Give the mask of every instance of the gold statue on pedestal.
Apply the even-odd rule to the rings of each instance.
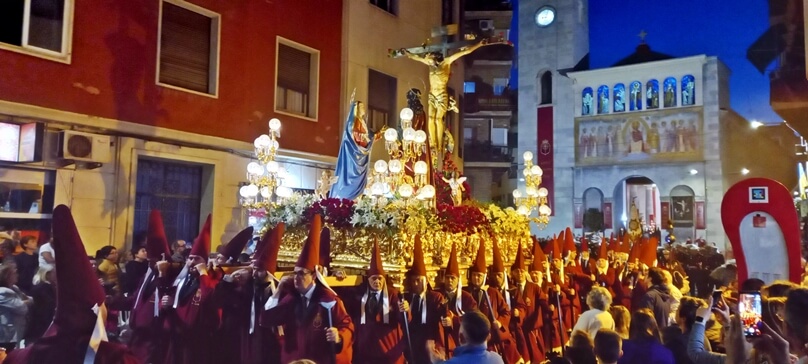
[[[637,241],[641,237],[643,232],[642,227],[643,222],[639,214],[639,210],[634,201],[632,201],[630,208],[630,218],[628,224],[628,233],[631,241]]]
[[[463,183],[466,181],[467,177],[459,177],[456,171],[452,178],[448,179],[442,177],[443,181],[447,183],[450,187],[452,191],[452,195],[451,195],[454,206],[458,206],[462,204],[462,194],[465,190]]]

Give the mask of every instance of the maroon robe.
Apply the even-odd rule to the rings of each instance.
[[[446,299],[445,312],[441,313],[441,317],[445,317],[452,316],[452,328],[443,327],[444,343],[446,343],[445,349],[446,353],[453,352],[456,347],[460,345],[459,337],[460,323],[460,319],[463,313],[466,312],[475,310],[479,307],[477,303],[468,292],[464,290],[460,290],[461,308],[462,312],[458,312],[456,302],[457,304],[457,295],[453,296],[444,290],[439,291]]]
[[[76,347],[76,337],[66,337],[58,338],[51,336],[40,339],[31,346],[10,352],[3,363],[8,364],[60,363],[69,364],[79,364],[83,362],[89,340],[89,335],[83,346]],[[107,342],[101,342],[94,360],[94,364],[142,364],[142,358],[132,353],[125,345]]]
[[[305,308],[302,296],[292,288],[280,288],[286,293],[281,293],[279,303],[274,307],[261,313],[260,324],[265,327],[270,327],[282,326],[284,335],[281,341],[281,364],[300,359],[308,359],[320,364],[334,364],[333,356],[336,352],[336,364],[350,364],[352,359],[352,347],[354,331],[354,325],[341,300],[335,293],[319,284],[313,290],[311,301]],[[333,345],[326,340],[325,329],[329,327],[329,312],[320,305],[320,302],[338,302],[331,310],[331,315],[334,327],[338,329],[341,340],[340,344]]]
[[[526,361],[529,360],[533,363],[540,363],[545,360],[545,354],[548,349],[545,344],[545,339],[542,330],[545,323],[544,319],[550,312],[547,296],[537,284],[532,282],[525,282],[524,290],[517,284],[514,297],[524,303],[525,311],[524,315],[520,315],[520,319],[513,318],[511,322],[516,321],[520,322],[521,327],[528,351],[528,356],[524,357]]]
[[[497,288],[489,287],[486,290],[476,289],[472,287],[464,287],[478,303],[478,307],[481,313],[491,320],[491,338],[488,343],[488,350],[497,352],[505,358],[507,363],[517,363],[521,358],[514,340],[509,331],[511,316],[510,310],[505,299]],[[501,325],[498,330],[492,320],[498,321]]]
[[[527,359],[531,357],[531,353],[529,347],[530,343],[528,343],[522,327],[523,320],[527,313],[527,308],[526,304],[519,293],[517,288],[511,288],[507,290],[511,298],[511,311],[512,313],[509,325],[509,331],[516,345],[516,347],[521,357]]]
[[[595,266],[593,269],[593,274],[595,274],[596,278],[595,284],[608,290],[612,297],[615,297],[615,293],[613,288],[615,279],[615,272],[613,268],[607,267],[605,273],[601,273]]]
[[[249,333],[249,322],[244,331],[242,331],[241,350],[242,363],[250,364],[279,363],[281,347],[279,334],[283,331],[277,327],[264,327],[260,325],[260,320],[261,314],[264,310],[265,303],[275,292],[268,283],[250,284],[251,295],[250,299],[255,311],[255,315],[253,325],[253,333]],[[250,310],[248,307],[247,311],[248,319],[250,314]]]
[[[410,305],[411,319],[409,324],[410,336],[413,353],[415,360],[408,360],[412,363],[429,363],[431,362],[429,353],[427,349],[427,342],[432,339],[437,347],[445,347],[443,340],[443,328],[440,322],[442,314],[446,312],[446,305],[445,298],[439,293],[435,291],[427,291],[423,300],[419,295],[407,293],[402,294]],[[426,322],[424,323],[422,317],[422,310],[426,309]],[[409,359],[409,353],[405,352],[405,353]]]
[[[167,322],[171,328],[170,345],[167,363],[178,364],[203,364],[216,362],[217,358],[214,353],[218,351],[219,343],[216,343],[213,333],[219,328],[221,319],[220,312],[212,296],[218,282],[207,274],[197,276],[198,283],[197,287],[190,286],[190,281],[186,281],[184,285],[174,292],[175,295],[180,295],[177,308],[171,311]],[[198,273],[189,272],[190,276]],[[174,297],[170,297],[173,303]]]
[[[615,305],[621,305],[625,307],[630,311],[631,309],[631,291],[624,283],[626,280],[625,264],[616,263],[614,267],[612,268],[614,273],[614,282],[612,286],[613,288],[615,298],[613,301]],[[622,272],[622,278],[620,275]]]
[[[364,284],[349,290],[339,291],[342,299],[355,327],[353,350],[353,364],[376,363],[402,364],[405,362],[404,353],[407,349],[407,343],[404,331],[404,317],[398,306],[400,297],[398,290],[391,286],[387,286],[389,308],[388,323],[384,323],[383,316],[383,291],[379,293],[378,309],[375,315],[371,317],[366,304],[365,311],[366,317],[365,324],[361,324],[362,298],[368,291],[368,286]]]
[[[217,362],[245,362],[241,355],[241,348],[244,337],[242,333],[249,330],[251,291],[253,282],[251,278],[241,288],[237,283],[220,280],[214,290],[213,299],[216,305],[221,311],[221,326],[214,334],[214,339],[218,346],[215,354]]]

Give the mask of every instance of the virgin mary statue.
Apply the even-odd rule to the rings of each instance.
[[[363,192],[366,184],[370,157],[370,152],[374,138],[368,129],[365,119],[365,105],[361,102],[352,100],[349,114],[346,121],[336,165],[335,175],[337,180],[330,190],[329,197],[336,198],[343,198],[353,200],[360,196]]]

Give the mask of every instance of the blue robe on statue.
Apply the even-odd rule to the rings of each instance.
[[[369,140],[366,148],[360,145],[354,140],[353,133],[355,118],[356,101],[351,105],[349,114],[347,118],[337,161],[335,175],[337,178],[337,182],[331,186],[329,197],[334,198],[342,198],[353,200],[362,195],[364,191],[367,179],[367,174],[369,166],[370,152],[373,141],[373,135],[368,133]]]

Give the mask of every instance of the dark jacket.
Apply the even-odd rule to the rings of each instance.
[[[623,356],[618,360],[618,364],[676,364],[674,357],[669,349],[654,340],[645,339],[635,340],[624,340],[622,344]]]
[[[639,306],[637,309],[642,308],[647,308],[653,311],[659,330],[668,327],[671,307],[673,299],[666,285],[654,285],[649,288]]]
[[[31,295],[33,302],[30,312],[31,313],[27,331],[25,336],[26,342],[31,343],[41,337],[50,325],[53,320],[56,306],[56,295],[55,286],[48,283],[41,282],[32,287]]]
[[[689,336],[689,332],[683,333],[678,326],[670,326],[661,330],[662,338],[664,346],[668,348],[672,353],[677,364],[694,364],[687,354],[687,347]]]

